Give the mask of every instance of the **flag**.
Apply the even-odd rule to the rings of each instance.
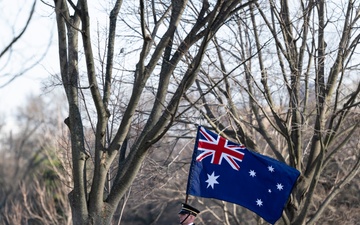
[[[299,175],[299,171],[283,163],[271,158],[249,150],[243,145],[232,142],[200,126],[199,125],[189,175],[187,189],[187,194],[200,197],[211,198],[222,200],[240,205],[256,213],[269,223],[273,224],[279,219],[286,204],[293,187]]]

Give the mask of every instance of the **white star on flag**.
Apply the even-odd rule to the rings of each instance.
[[[212,187],[213,190],[214,188],[214,184],[219,184],[219,181],[218,183],[217,178],[220,176],[215,176],[214,171],[211,175],[207,174],[208,178],[205,182],[208,183],[207,188],[210,186]]]
[[[279,183],[275,186],[277,186],[277,189],[281,191],[282,189],[283,191],[283,185],[280,183]]]
[[[275,171],[273,167],[272,166],[268,166],[268,170],[271,172],[274,172]]]
[[[251,177],[255,177],[256,176],[256,172],[254,170],[250,170],[249,173]]]
[[[263,204],[263,203],[261,199],[257,199],[256,202],[257,206],[261,207]]]

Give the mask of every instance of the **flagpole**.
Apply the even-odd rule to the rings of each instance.
[[[194,156],[195,150],[192,157],[192,159],[190,167],[189,175],[188,180],[187,187],[186,191],[185,204],[187,204],[189,195],[188,192],[190,183],[189,185],[189,183],[191,172],[193,166],[193,162],[195,155]],[[199,131],[199,130],[201,126],[202,125],[196,124],[195,124],[197,127],[196,140],[198,139]],[[194,149],[197,148],[197,140],[195,143]]]

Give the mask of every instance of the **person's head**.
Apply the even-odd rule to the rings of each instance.
[[[179,215],[179,220],[180,224],[185,225],[192,223],[193,223],[197,215],[200,211],[197,209],[187,204],[183,203],[182,206],[182,207],[178,215]]]

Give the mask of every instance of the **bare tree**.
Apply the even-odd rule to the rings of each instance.
[[[360,3],[356,1],[339,2],[335,1],[304,1],[298,2],[283,0],[278,2],[270,0],[257,3],[250,6],[250,10],[239,15],[235,14],[225,27],[220,30],[228,35],[217,35],[209,47],[213,50],[204,61],[212,63],[202,65],[200,77],[196,81],[197,86],[186,95],[191,104],[197,104],[198,112],[206,119],[207,123],[223,135],[245,144],[251,149],[270,155],[298,169],[302,174],[288,204],[284,212],[281,223],[288,224],[315,224],[321,217],[336,195],[345,190],[346,185],[358,177],[360,165],[359,144],[357,136],[359,132],[359,105],[360,81],[357,73],[359,66],[356,56],[359,50],[359,11]],[[335,162],[346,160],[346,166]],[[339,170],[342,172],[330,173]]]
[[[54,101],[50,104],[40,97],[31,97],[26,104],[18,109],[18,113],[16,118],[18,123],[18,131],[16,129],[6,134],[3,130],[1,134],[0,147],[1,156],[0,159],[0,224],[71,224],[71,213],[70,206],[67,199],[68,186],[64,185],[63,179],[59,179],[64,174],[62,166],[56,157],[54,152],[55,146],[54,142],[58,142],[58,138],[53,138],[60,133],[61,129],[57,127],[56,118],[60,110],[54,106]]]
[[[185,91],[191,86],[195,79],[208,44],[219,28],[236,12],[249,5],[252,1],[245,2],[237,0],[221,1],[152,1],[126,2],[126,8],[122,8],[123,1],[119,0],[115,1],[110,11],[105,51],[97,57],[93,51],[94,46],[101,48],[100,43],[94,42],[91,27],[96,25],[90,22],[90,11],[86,0],[73,1],[54,0],[58,31],[59,53],[62,83],[66,92],[70,116],[65,121],[69,128],[71,141],[73,189],[69,195],[74,224],[109,224],[120,201],[135,178],[148,151],[171,127],[177,114],[179,103]],[[124,79],[123,87],[118,82],[120,78],[116,65],[120,65],[118,53],[123,53],[124,46],[114,46],[120,43],[118,37],[134,38],[141,41],[136,52],[136,63]],[[121,23],[132,29],[132,33],[123,33],[118,27],[119,20],[120,10],[128,10],[139,19],[137,23],[123,19]],[[118,89],[130,94],[128,98],[120,99],[115,111],[112,98]],[[188,66],[180,62],[185,55],[190,50],[195,56]],[[107,189],[109,169],[117,164],[115,174],[112,178],[110,189]],[[93,130],[92,144],[84,137],[88,123]],[[113,134],[109,129],[109,119],[117,120],[117,125]],[[151,108],[145,111],[141,108],[147,101]],[[171,79],[177,81],[176,87],[172,85]],[[79,48],[79,34],[81,38],[82,48]],[[80,65],[86,66],[86,71],[82,71]],[[143,99],[144,95],[152,99]],[[83,73],[87,79],[82,79]],[[139,115],[140,110],[145,113]]]

